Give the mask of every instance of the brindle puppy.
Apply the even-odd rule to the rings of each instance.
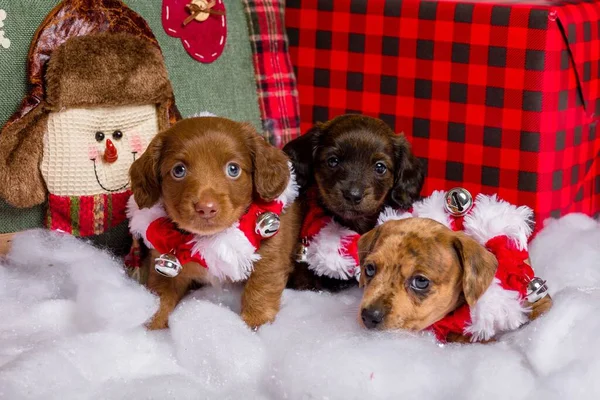
[[[318,190],[319,200],[324,209],[342,225],[361,234],[373,228],[382,209],[387,205],[399,209],[407,209],[418,199],[423,184],[424,176],[421,164],[411,151],[410,146],[403,134],[397,135],[382,120],[360,115],[343,115],[325,123],[319,123],[304,135],[288,143],[283,149],[289,156],[293,163],[301,190],[316,186]],[[344,281],[316,276],[303,264],[297,264],[287,286],[300,289],[327,289],[334,290],[355,284],[351,281]]]
[[[360,309],[359,321],[368,329],[404,329],[418,331],[425,329],[465,303],[472,307],[491,284],[497,268],[497,261],[494,255],[473,239],[462,232],[455,232],[433,220],[425,218],[410,218],[402,220],[387,222],[361,237],[358,245],[361,262],[361,273],[360,284],[365,287]],[[532,309],[529,319],[533,320],[549,309],[552,303],[550,296],[546,297],[531,305]],[[465,336],[453,335],[448,337],[448,341],[465,342],[470,340]]]

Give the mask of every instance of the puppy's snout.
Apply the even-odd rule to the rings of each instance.
[[[203,218],[208,219],[214,218],[216,216],[218,212],[218,208],[215,202],[211,201],[207,201],[209,202],[199,202],[195,204],[195,209],[198,214]]]
[[[349,202],[353,204],[358,205],[362,200],[364,196],[364,190],[358,187],[355,186],[343,191],[342,192],[343,197]]]
[[[362,309],[361,314],[362,321],[366,328],[370,329],[374,329],[378,327],[383,321],[385,316],[385,312],[382,308],[378,307],[368,307]]]

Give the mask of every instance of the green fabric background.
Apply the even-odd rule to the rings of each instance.
[[[207,111],[236,120],[250,122],[261,132],[261,119],[256,90],[256,84],[247,24],[242,1],[236,0],[224,0],[227,12],[228,35],[225,49],[220,58],[210,64],[203,64],[194,60],[188,55],[179,39],[168,36],[163,30],[161,20],[162,0],[123,0],[129,7],[140,14],[147,21],[161,46],[174,90],[177,105],[183,117],[190,116],[202,111]],[[56,0],[0,0],[0,9],[7,11],[7,17],[4,23],[5,36],[12,41],[9,49],[0,48],[0,126],[4,123],[17,108],[26,92],[26,57],[33,34],[48,13],[60,1]],[[0,200],[0,233],[11,232],[41,226],[44,207],[40,206],[29,209],[13,209]]]

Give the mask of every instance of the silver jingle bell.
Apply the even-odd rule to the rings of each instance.
[[[308,248],[304,242],[304,241],[299,245],[297,254],[296,261],[300,263],[308,263]]]
[[[448,191],[445,196],[445,208],[447,212],[454,216],[458,217],[463,216],[468,213],[473,206],[473,200],[472,196],[469,191],[464,188],[456,187]]]
[[[166,253],[168,254],[162,254],[157,258],[155,260],[155,265],[154,265],[156,272],[166,277],[172,278],[177,276],[181,272],[182,268],[181,264],[175,255]]]
[[[548,295],[548,288],[546,284],[546,281],[538,277],[534,277],[528,284],[526,298],[528,302],[532,304],[540,300]]]
[[[272,212],[263,212],[257,219],[255,227],[255,232],[259,234],[264,238],[269,238],[275,235],[279,231],[280,225],[280,219],[278,215]]]

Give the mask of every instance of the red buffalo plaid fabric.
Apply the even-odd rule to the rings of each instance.
[[[600,134],[597,129],[600,110],[600,2],[594,1],[507,3],[398,0],[355,1],[342,0],[293,0],[287,2],[286,19],[291,55],[297,74],[303,131],[307,130],[314,122],[326,120],[343,113],[362,113],[381,118],[396,130],[405,132],[428,172],[423,195],[428,195],[434,190],[447,190],[455,186],[463,186],[473,193],[495,193],[511,203],[528,205],[535,210],[537,221],[577,211],[593,215],[600,211]]]
[[[269,141],[280,148],[287,142],[300,134],[300,125],[298,95],[295,76],[292,67],[288,51],[288,44],[284,24],[284,1],[250,0],[244,0],[252,47],[257,84],[257,89],[264,130]]]

